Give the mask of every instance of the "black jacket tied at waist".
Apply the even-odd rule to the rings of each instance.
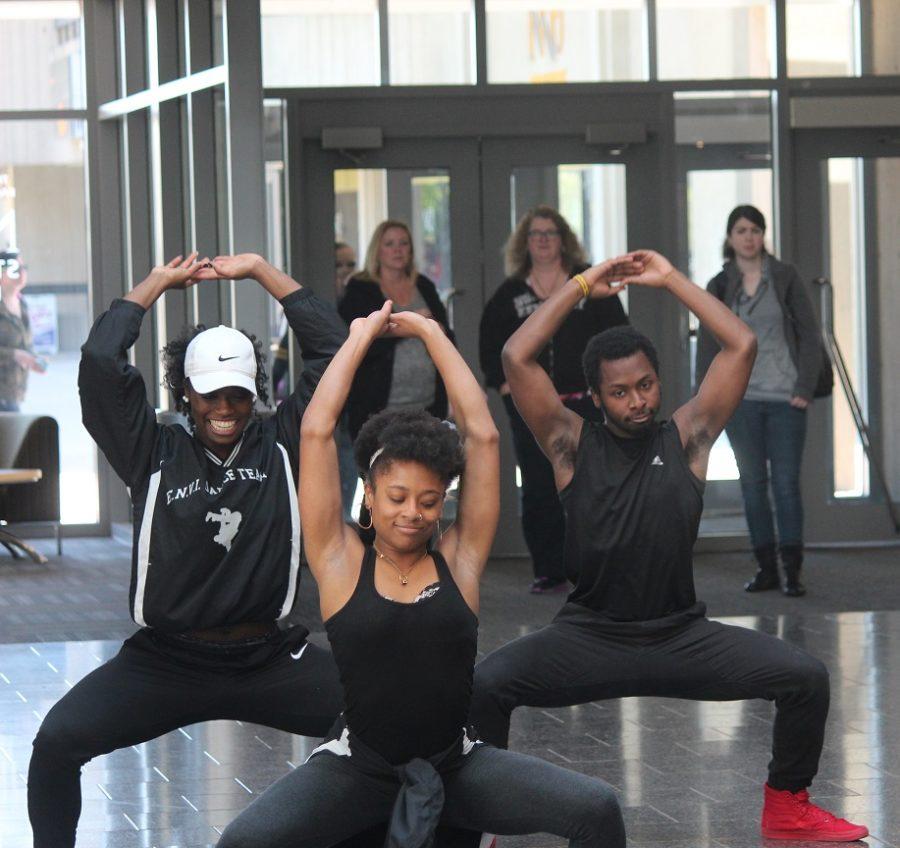
[[[442,775],[451,772],[460,766],[464,757],[479,743],[472,741],[465,729],[449,748],[427,758],[415,758],[403,764],[393,765],[357,737],[351,735],[341,714],[330,732],[328,740],[313,751],[309,758],[323,754],[351,757],[354,765],[367,775],[397,780],[399,785],[390,820],[384,848],[431,848],[444,805],[444,788]]]

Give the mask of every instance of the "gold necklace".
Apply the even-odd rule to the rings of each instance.
[[[424,554],[411,565],[405,574],[391,558],[373,546],[374,550],[380,559],[384,560],[394,568],[402,585],[407,585],[409,581],[409,575],[418,563],[428,556],[427,549]]]

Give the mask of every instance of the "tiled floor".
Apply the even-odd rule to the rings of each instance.
[[[607,780],[616,788],[625,811],[630,845],[640,848],[727,846],[734,848],[765,845],[758,833],[759,806],[770,742],[772,707],[765,702],[699,703],[647,698],[596,703],[563,710],[518,710],[514,717],[511,746]],[[84,810],[77,845],[89,848],[128,846],[201,846],[215,843],[218,832],[253,796],[305,758],[315,741],[233,721],[194,726],[93,761],[83,771]],[[900,667],[889,658],[900,646],[900,611],[818,613],[797,605],[797,613],[727,619],[776,634],[819,655],[832,671],[832,704],[825,749],[813,796],[836,813],[867,824],[872,832],[869,845],[900,845]],[[34,642],[0,645],[0,847],[29,846],[30,835],[25,808],[25,779],[32,738],[43,715],[69,686],[118,650],[118,641]],[[562,598],[540,598],[542,614],[525,620],[493,597],[505,594],[489,582],[486,590],[480,646],[486,651],[550,618]],[[500,840],[501,848],[527,848],[560,844],[560,840],[540,835]],[[893,575],[884,573],[885,587],[893,591]]]

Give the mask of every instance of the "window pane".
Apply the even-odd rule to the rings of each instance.
[[[453,84],[470,84],[475,82],[474,21],[472,0],[432,0],[427,5],[418,0],[389,0],[390,83],[398,85]]]
[[[97,523],[99,516],[96,448],[82,425],[77,386],[77,371],[81,346],[89,328],[91,307],[87,260],[84,122],[68,121],[0,122],[0,249],[19,248],[26,287],[20,292],[31,322],[32,352],[43,360],[44,369],[21,372],[27,383],[10,396],[5,387],[6,400],[18,402],[22,413],[51,415],[58,421],[60,434],[62,522],[67,523]],[[28,342],[20,339],[11,346],[28,348]],[[9,341],[0,341],[0,347],[9,346]]]
[[[268,87],[294,87],[380,85],[380,58],[378,0],[342,0],[341,4],[327,0],[261,0],[263,84]]]
[[[872,44],[872,74],[900,74],[900,4],[895,0],[870,0]]]
[[[657,0],[658,66],[660,79],[750,78],[773,76],[774,64],[771,55],[773,25],[771,3],[767,0]]]
[[[771,251],[773,195],[773,175],[771,167],[771,113],[769,92],[703,92],[678,92],[675,97],[677,155],[686,175],[685,183],[687,220],[686,237],[688,275],[696,284],[703,286],[723,267],[722,247],[728,215],[736,205],[749,203],[760,209],[770,224],[768,246]],[[711,449],[707,480],[738,480],[737,466],[727,435],[723,432]],[[692,333],[688,347],[693,385],[696,360],[696,332],[700,324],[695,315],[689,312],[688,323]]]
[[[804,77],[827,76],[852,76],[858,72],[856,54],[857,34],[855,0],[787,0],[786,14],[787,62],[789,75]]]
[[[558,0],[550,11],[542,0],[486,0],[487,27],[488,78],[491,83],[552,83],[586,81],[642,80],[647,78],[644,0]]]
[[[450,175],[446,169],[344,169],[335,171],[334,181],[335,199],[335,240],[345,242],[355,249],[358,269],[362,270],[370,238],[377,225],[388,217],[408,223],[412,233],[415,264],[419,271],[433,281],[446,303],[453,287],[452,276],[450,228]]]
[[[190,17],[189,24],[190,28],[191,72],[195,73],[224,63],[224,22],[222,6],[222,0],[193,0],[188,6]]]
[[[828,159],[830,273],[833,289],[833,330],[865,417],[867,417],[867,388],[865,314],[864,233],[863,160],[847,158]],[[838,385],[832,396],[834,423],[833,435],[834,491],[835,496],[863,496],[868,494],[868,464],[844,393]]]
[[[264,127],[267,259],[276,267],[287,271],[288,234],[287,227],[286,179],[284,144],[284,127],[286,116],[286,106],[284,100],[264,100]],[[289,359],[287,329],[287,324],[281,304],[273,298],[268,298],[270,350],[272,354],[269,372],[272,376],[276,399],[280,400],[287,392],[292,380],[283,381],[278,376],[285,373]],[[279,383],[283,390],[279,395]]]
[[[85,103],[81,10],[79,2],[45,2],[41,0],[0,0],[0,81],[0,109],[59,109],[83,108]]]

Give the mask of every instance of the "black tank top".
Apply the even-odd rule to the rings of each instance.
[[[614,436],[603,423],[584,421],[573,478],[560,495],[566,515],[565,559],[568,578],[576,586],[568,600],[586,607],[613,621],[650,621],[683,612],[703,614],[704,608],[696,602],[692,566],[692,552],[701,519],[703,483],[690,471],[676,424],[670,420],[657,426],[643,439],[625,439]]]
[[[460,736],[468,715],[477,642],[477,618],[461,595],[440,552],[431,552],[441,584],[440,591],[415,603],[394,602],[379,595],[375,587],[375,549],[366,548],[356,589],[348,602],[325,623],[345,693],[345,719],[350,732],[393,764],[405,763],[415,757],[426,758],[449,747]]]

